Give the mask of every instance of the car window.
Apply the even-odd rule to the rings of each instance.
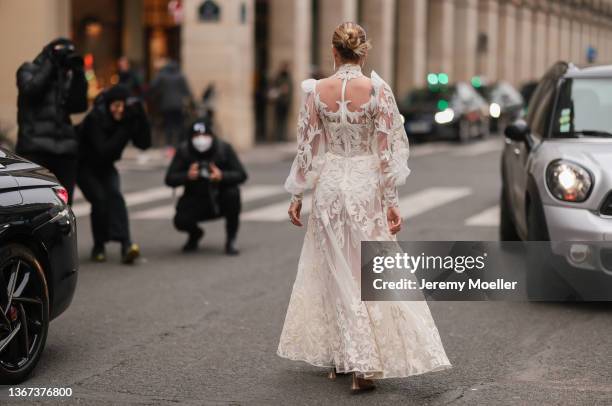
[[[534,136],[542,137],[546,134],[552,105],[553,96],[555,91],[555,87],[553,81],[548,81],[540,85],[544,85],[543,90],[540,96],[537,100],[534,98],[537,103],[532,103],[529,110],[528,122]]]
[[[553,98],[558,84],[561,77],[567,72],[568,64],[564,62],[558,62],[548,70],[536,88],[532,97],[529,103],[526,119],[527,123],[531,129],[532,135],[542,138],[547,134],[550,121],[550,116],[552,112]]]
[[[558,101],[553,120],[552,137],[612,137],[612,88],[612,78],[576,78],[565,80],[561,86]]]

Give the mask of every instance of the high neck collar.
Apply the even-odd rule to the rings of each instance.
[[[356,78],[362,76],[361,66],[358,64],[349,63],[345,63],[339,67],[333,76],[342,79],[351,79]]]

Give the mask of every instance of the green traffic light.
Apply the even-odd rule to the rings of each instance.
[[[478,76],[473,76],[471,80],[472,85],[474,88],[478,88],[482,86],[482,81],[480,77]]]
[[[449,104],[447,100],[442,99],[438,101],[437,105],[438,109],[442,111],[446,110],[449,106]]]
[[[448,84],[449,80],[449,76],[445,73],[439,73],[437,76],[437,81],[441,84],[445,85]]]
[[[438,76],[434,73],[429,73],[427,76],[427,81],[430,85],[434,85],[438,84]]]

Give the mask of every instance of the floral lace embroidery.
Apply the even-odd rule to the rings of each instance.
[[[278,348],[278,355],[295,360],[302,360],[318,366],[335,367],[338,372],[357,372],[366,377],[381,378],[406,376],[446,368],[450,366],[426,302],[361,302],[360,297],[360,242],[369,240],[392,241],[386,221],[386,207],[397,206],[397,186],[403,184],[410,171],[407,166],[408,142],[394,98],[388,85],[373,72],[372,77],[373,92],[369,100],[354,111],[347,110],[350,101],[339,100],[339,111],[333,112],[318,97],[315,80],[305,81],[302,86],[306,96],[298,120],[298,152],[284,187],[293,194],[293,201],[301,200],[304,189],[313,188],[312,209],[298,267],[298,271]],[[363,76],[358,65],[342,65],[333,77],[346,81]]]

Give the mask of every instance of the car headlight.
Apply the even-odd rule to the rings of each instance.
[[[436,113],[434,117],[436,123],[441,124],[445,124],[449,123],[453,120],[454,116],[454,112],[451,108],[447,108],[444,110]]]
[[[495,118],[499,118],[501,114],[501,106],[497,103],[491,103],[489,107],[489,113],[491,117]]]
[[[550,163],[546,171],[546,180],[548,188],[552,195],[560,200],[570,202],[581,202],[587,199],[592,188],[592,178],[589,172],[585,169],[577,164],[563,160],[557,160]]]

